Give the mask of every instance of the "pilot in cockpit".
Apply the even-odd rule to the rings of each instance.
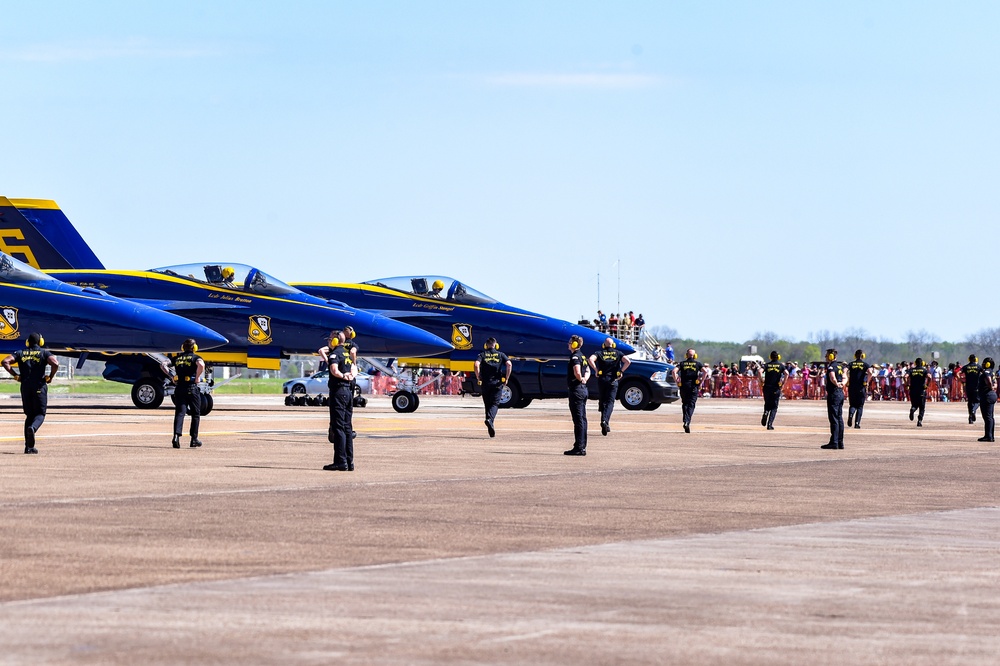
[[[446,297],[442,294],[444,287],[444,282],[439,279],[433,282],[431,291],[427,295],[428,297],[433,298],[442,298]]]
[[[232,267],[226,266],[221,271],[222,285],[228,288],[235,289],[236,287],[233,281],[235,275],[235,271]]]

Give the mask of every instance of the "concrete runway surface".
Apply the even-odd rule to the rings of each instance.
[[[323,472],[331,457],[325,408],[283,407],[280,397],[221,397],[202,425],[203,449],[170,448],[171,410],[138,411],[123,397],[54,398],[39,438],[37,457],[23,455],[18,398],[0,398],[0,663],[169,664],[181,663],[884,664],[993,664],[1000,660],[1000,459],[996,444],[978,443],[982,424],[968,425],[965,404],[930,404],[923,429],[908,421],[905,403],[868,403],[862,430],[848,429],[843,452],[819,449],[828,437],[824,402],[783,401],[771,433],[759,426],[761,401],[700,400],[690,436],[680,428],[679,404],[644,413],[616,408],[611,435],[602,438],[592,404],[588,457],[563,457],[573,438],[566,401],[547,401],[499,413],[496,439],[486,436],[480,399],[425,396],[416,414],[397,415],[384,397],[355,412],[357,472]]]

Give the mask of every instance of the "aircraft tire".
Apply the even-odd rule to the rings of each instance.
[[[625,409],[634,411],[639,410],[644,410],[649,405],[651,398],[651,391],[647,386],[638,381],[631,381],[622,385],[619,389],[619,398],[621,403]]]
[[[201,414],[202,416],[210,414],[214,408],[214,399],[212,395],[206,393],[202,395],[202,409]]]
[[[131,396],[133,403],[137,408],[144,409],[154,409],[159,407],[162,403],[164,399],[164,390],[162,380],[149,378],[145,378],[134,383],[132,387]]]
[[[398,391],[391,396],[391,403],[394,410],[399,413],[409,413],[415,411],[418,404],[416,395],[408,391]]]
[[[522,398],[522,392],[516,380],[512,379],[507,384],[501,388],[500,401],[499,408],[510,408],[517,407]]]

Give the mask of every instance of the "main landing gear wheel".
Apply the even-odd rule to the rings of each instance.
[[[210,394],[202,394],[201,415],[207,415],[211,413],[214,408],[214,397]]]
[[[132,400],[135,406],[141,409],[154,409],[158,407],[162,404],[164,397],[164,389],[162,380],[156,380],[145,378],[133,384],[131,394]]]
[[[415,411],[419,405],[419,397],[415,394],[408,391],[399,391],[392,395],[391,401],[393,409],[399,413],[410,413]]]

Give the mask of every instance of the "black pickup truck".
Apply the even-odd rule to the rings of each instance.
[[[568,359],[546,360],[512,359],[512,372],[510,381],[501,394],[501,407],[524,408],[535,399],[564,398],[568,396],[566,377]],[[679,400],[679,390],[672,378],[673,366],[661,362],[645,360],[633,360],[619,381],[618,397],[622,405],[628,410],[654,410],[664,403],[671,403]],[[463,383],[463,391],[468,394],[481,395],[474,373],[468,373]],[[597,380],[593,375],[588,383],[590,398],[596,400],[598,396]]]

